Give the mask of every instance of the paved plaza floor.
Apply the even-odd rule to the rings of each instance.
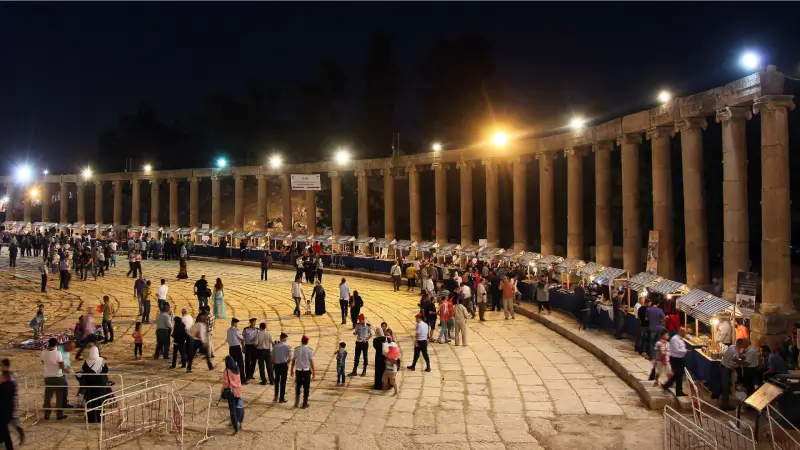
[[[289,335],[289,343],[295,347],[303,334],[310,337],[318,372],[311,385],[310,409],[293,409],[293,403],[272,404],[272,387],[252,383],[244,387],[245,416],[244,431],[233,437],[227,417],[227,404],[212,404],[210,415],[212,440],[204,445],[219,448],[226,445],[289,449],[568,449],[653,449],[661,447],[662,415],[644,407],[634,391],[591,354],[542,325],[518,315],[516,320],[503,320],[503,313],[487,313],[488,322],[470,321],[467,347],[430,344],[432,372],[426,373],[421,360],[415,373],[404,369],[399,373],[400,395],[371,390],[373,372],[371,365],[365,377],[348,378],[347,387],[337,387],[334,351],[341,340],[348,345],[348,373],[352,368],[354,348],[351,324],[341,326],[337,287],[340,277],[326,274],[323,284],[328,294],[327,315],[294,317],[290,288],[293,271],[272,270],[269,281],[260,281],[258,268],[211,262],[188,261],[189,280],[177,280],[178,263],[147,260],[143,262],[145,276],[156,284],[160,278],[168,279],[170,303],[179,310],[185,307],[195,316],[198,306],[192,291],[194,281],[204,273],[211,283],[219,276],[225,284],[227,315],[245,321],[252,316],[265,321],[275,337],[281,330]],[[47,293],[39,293],[38,259],[20,258],[16,269],[8,269],[5,251],[0,270],[0,291],[3,299],[0,314],[0,337],[5,342],[30,337],[28,324],[40,302],[46,304],[47,332],[71,327],[81,312],[102,302],[102,295],[109,295],[118,311],[114,318],[116,340],[100,347],[112,373],[120,373],[127,381],[159,377],[173,382],[186,396],[206,394],[212,385],[215,401],[221,380],[223,358],[227,353],[223,335],[228,322],[218,318],[215,333],[216,370],[208,371],[201,361],[192,373],[170,368],[164,360],[153,361],[155,326],[144,325],[144,361],[134,361],[132,334],[138,308],[132,294],[134,280],[124,277],[128,265],[124,262],[98,281],[74,281],[68,291],[59,291],[55,279]],[[347,278],[351,289],[358,290],[365,302],[364,314],[374,326],[385,320],[399,338],[404,366],[412,360],[414,321],[419,293],[393,292],[390,284],[353,276]],[[93,430],[87,439],[82,417],[75,413],[64,422],[27,420],[29,448],[85,448],[87,440],[96,449],[97,436]],[[13,358],[14,370],[22,376],[40,374],[39,352],[4,348],[0,356]],[[150,436],[127,443],[123,447],[175,448],[174,438]],[[205,413],[192,416],[187,410],[186,424],[193,429],[205,423]],[[186,444],[192,446],[203,436],[187,431]],[[370,344],[370,365],[375,353]]]

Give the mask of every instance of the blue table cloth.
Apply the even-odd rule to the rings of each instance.
[[[524,281],[517,283],[517,287],[521,294],[522,300],[529,301],[533,301],[534,291],[535,284]]]
[[[711,360],[696,350],[700,347],[694,347],[687,343],[686,345],[687,349],[691,349],[684,358],[684,362],[686,367],[693,375],[696,381],[703,382],[708,389],[712,392],[718,392],[720,389],[720,361],[716,360]]]
[[[552,288],[550,290],[549,301],[552,308],[560,309],[572,313],[579,320],[581,316],[581,310],[583,309],[584,303],[583,298],[579,298],[575,294],[560,290],[561,289]]]

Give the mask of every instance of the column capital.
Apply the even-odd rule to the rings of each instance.
[[[131,185],[139,185],[139,184],[141,180],[139,179],[132,179],[128,181],[130,181]]]
[[[168,184],[173,184],[179,182],[178,178],[174,177],[167,178],[167,180]]]
[[[339,178],[339,172],[337,171],[329,171],[328,174],[329,178]]]
[[[575,155],[580,156],[585,156],[585,152],[584,148],[580,147],[568,147],[564,149],[564,155],[567,156],[571,156]]]
[[[540,161],[543,160],[552,159],[550,160],[557,158],[557,152],[539,152],[535,154],[535,159]]]
[[[419,172],[419,169],[414,165],[410,165],[405,167],[405,171],[408,173],[412,173]]]
[[[233,176],[234,181],[244,181],[246,177],[245,175],[238,174]]]
[[[781,109],[794,110],[795,106],[792,95],[767,95],[755,99],[753,105],[753,111],[756,115],[763,110],[772,110]]]
[[[191,183],[196,183],[200,181],[200,177],[188,177],[186,180]]]
[[[354,175],[358,177],[365,177],[368,175],[368,171],[364,169],[358,169],[354,171]]]
[[[220,180],[220,176],[215,174],[210,177],[210,179],[213,181],[218,181]]]
[[[381,170],[381,174],[386,177],[386,176],[391,177],[393,176],[393,171],[391,167],[387,167],[382,169]]]
[[[689,131],[689,130],[697,128],[704,130],[707,128],[707,122],[705,118],[684,118],[675,122],[675,132]]]
[[[617,137],[616,142],[618,146],[625,145],[640,145],[642,142],[642,133],[628,133],[626,134],[622,134]]]
[[[459,169],[471,169],[475,166],[473,161],[467,161],[461,160],[456,163],[456,167]]]
[[[76,181],[76,185],[79,187],[83,187],[85,185],[85,181],[79,179]]]
[[[718,123],[723,122],[734,119],[741,119],[750,120],[752,117],[752,113],[750,109],[746,107],[726,107],[717,110],[716,115],[716,122]]]
[[[489,167],[493,165],[493,164],[497,164],[497,162],[491,159],[482,159],[481,161],[481,165],[487,167]]]
[[[267,180],[267,174],[260,173],[256,175],[256,179],[259,180]]]
[[[664,138],[668,139],[674,137],[675,133],[675,127],[651,127],[646,132],[646,140],[652,140]]]
[[[158,186],[161,180],[161,179],[154,177],[152,178],[150,178],[147,180],[151,185]]]
[[[603,151],[604,150],[613,151],[614,147],[614,143],[615,142],[606,140],[607,141],[601,141],[593,142],[591,147],[593,152]]]
[[[95,186],[102,186],[103,182],[104,181],[98,180],[94,180],[93,182]]]

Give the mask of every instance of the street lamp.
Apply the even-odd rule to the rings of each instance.
[[[269,161],[272,168],[279,168],[282,164],[282,158],[281,156],[276,154],[271,156]]]
[[[221,169],[226,167],[227,165],[227,160],[223,157],[221,157],[217,159],[217,167]]]
[[[504,132],[500,131],[499,131],[494,134],[494,135],[492,139],[493,144],[498,147],[502,147],[506,145],[508,141],[508,137],[507,136]]]
[[[34,188],[30,191],[30,196],[35,199],[38,195],[39,194],[38,189]]]
[[[86,167],[83,171],[82,174],[84,178],[85,179],[87,180],[91,178],[92,174],[92,170],[90,167]]]
[[[442,146],[441,143],[437,142],[434,142],[432,145],[432,150],[435,152],[439,152],[442,150]]]
[[[344,165],[345,164],[350,160],[350,156],[349,152],[345,149],[340,149],[335,153],[335,158],[336,162],[340,165]]]
[[[148,163],[149,164],[145,164],[143,168],[144,172],[144,173],[149,175],[152,171],[152,165]]]
[[[658,94],[658,100],[663,104],[668,102],[671,100],[672,96],[669,91],[663,90]]]
[[[32,170],[30,166],[26,164],[17,168],[16,175],[17,182],[23,184],[30,182],[32,178]]]
[[[44,169],[43,171],[43,175],[45,175],[45,176],[49,174],[49,170],[48,169]]]
[[[759,68],[761,64],[761,57],[756,53],[751,51],[747,51],[742,54],[740,59],[740,63],[745,69],[750,70],[755,70]]]
[[[575,130],[577,130],[581,129],[585,126],[585,122],[586,122],[584,119],[579,117],[576,117],[572,119],[570,123],[570,127]]]

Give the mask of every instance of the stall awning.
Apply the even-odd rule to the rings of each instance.
[[[665,295],[676,294],[684,294],[689,292],[689,288],[685,285],[679,282],[663,279],[663,280],[651,286],[647,287],[648,291],[654,292]]]
[[[467,255],[470,256],[475,255],[484,247],[482,247],[478,245],[471,244],[461,248],[461,254]]]
[[[62,228],[65,229],[70,228],[70,224],[68,223],[59,223],[58,226],[58,228]]]
[[[292,237],[291,233],[287,232],[276,232],[278,233],[270,234],[270,240],[275,241],[279,241],[283,242]]]
[[[108,231],[112,229],[113,228],[112,225],[108,224],[103,224],[105,225],[98,225],[97,228],[98,231]]]
[[[232,233],[232,237],[238,239],[246,239],[250,234],[250,233],[244,230],[239,230]]]
[[[638,274],[633,277],[626,283],[626,287],[641,293],[645,288],[653,285],[663,280],[662,278],[656,275],[643,272]]]
[[[434,241],[422,241],[417,244],[416,249],[417,251],[426,252],[430,252],[434,249],[438,248],[438,244]]]
[[[537,267],[542,268],[548,268],[553,265],[560,264],[564,260],[562,257],[554,255],[545,255],[538,259],[535,263]]]
[[[497,257],[503,253],[503,249],[496,247],[485,247],[478,252],[478,257],[482,259],[491,259]]]
[[[231,234],[231,229],[216,229],[218,230],[213,231],[212,236],[227,236],[227,235]]]
[[[169,234],[178,232],[179,228],[175,227],[165,227],[162,232],[166,234]]]
[[[367,246],[376,242],[376,239],[373,237],[359,237],[354,241],[354,245],[359,247],[363,246]]]
[[[87,224],[83,226],[84,231],[92,231],[96,229],[98,225],[94,224]]]
[[[692,317],[708,325],[711,325],[711,319],[716,315],[730,315],[733,311],[733,305],[727,301],[711,295],[710,296],[696,304],[691,310],[689,314]],[[736,317],[742,317],[742,315],[738,310]]]
[[[579,276],[586,279],[603,271],[607,268],[606,267],[598,263],[593,262],[589,262],[583,266],[578,269],[577,274]]]
[[[448,243],[438,247],[436,250],[436,253],[442,255],[453,255],[457,251],[461,250],[461,245],[452,243]]]
[[[185,228],[179,228],[177,231],[178,234],[183,235],[188,235],[192,233],[195,229],[192,227],[187,227]]]
[[[511,261],[515,260],[519,257],[525,253],[521,250],[517,249],[505,249],[500,256],[500,258],[507,261]]]
[[[593,281],[598,284],[601,285],[613,286],[613,282],[619,279],[627,277],[627,271],[623,269],[613,268],[608,268],[596,275]]]
[[[292,235],[292,242],[296,243],[300,243],[302,242],[307,243],[312,236],[311,234],[294,234],[296,235]]]
[[[32,225],[34,227],[40,227],[44,226],[44,223],[42,222],[33,222]]]
[[[415,244],[413,241],[409,240],[400,240],[395,243],[395,250],[410,250],[413,245]]]
[[[312,238],[312,242],[327,243],[329,243],[332,239],[332,235],[328,235],[322,234],[324,235],[314,235]]]
[[[195,233],[198,236],[210,236],[214,230],[213,230],[209,228],[200,228],[202,229],[197,229]]]
[[[334,238],[333,243],[338,244],[348,244],[356,240],[354,236],[338,236]]]
[[[532,264],[543,256],[541,254],[533,252],[524,252],[519,258],[518,256],[517,262],[522,265],[530,265]]]
[[[15,225],[16,222],[14,221],[4,221],[2,224],[2,226],[8,228],[14,225]]]
[[[250,234],[250,238],[255,239],[261,239],[265,237],[269,238],[269,232],[265,231],[255,231]]]
[[[50,222],[45,225],[47,229],[48,228],[56,228],[58,227],[58,223]]]
[[[566,259],[559,263],[556,267],[555,271],[558,273],[570,273],[579,269],[585,265],[584,261],[577,259]]]
[[[81,227],[80,223],[79,222],[75,222],[75,223],[68,225],[68,228],[73,229],[77,229]]]
[[[398,242],[397,241],[393,239],[380,238],[376,239],[373,245],[377,248],[388,248],[393,245],[394,245]]]
[[[676,303],[676,307],[681,311],[685,313],[689,314],[692,309],[701,302],[713,295],[705,291],[699,289],[695,289],[677,299]]]
[[[117,225],[113,227],[113,230],[117,232],[124,232],[128,230],[130,226],[126,225]]]

